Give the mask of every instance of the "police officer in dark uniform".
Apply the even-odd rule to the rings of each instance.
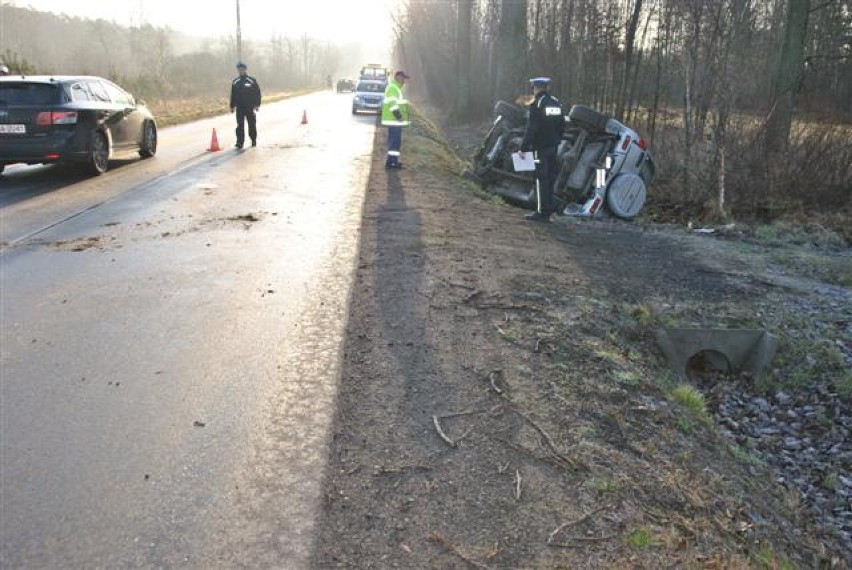
[[[244,147],[245,137],[245,122],[248,122],[248,132],[253,148],[257,143],[256,113],[259,109],[261,102],[261,91],[256,79],[247,75],[247,67],[245,63],[239,61],[237,68],[239,75],[232,83],[230,99],[230,112],[236,111],[236,118],[237,122],[236,135],[237,141],[235,147],[240,149]]]
[[[557,149],[561,141],[565,126],[564,115],[561,104],[557,99],[547,92],[551,79],[546,77],[539,77],[530,80],[534,91],[534,99],[529,108],[529,116],[520,153],[523,159],[525,152],[534,151],[536,160],[536,189],[537,211],[526,215],[528,221],[548,222],[554,211],[553,197],[555,181],[559,172],[559,165],[557,157]]]

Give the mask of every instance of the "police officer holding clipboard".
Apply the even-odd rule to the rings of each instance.
[[[530,80],[534,91],[534,98],[529,107],[529,116],[524,137],[519,154],[520,159],[525,159],[525,152],[534,151],[536,164],[536,192],[537,210],[525,216],[528,221],[548,222],[554,211],[553,199],[554,185],[559,172],[557,152],[565,126],[564,115],[561,104],[556,98],[549,94],[548,89],[551,79],[546,77],[538,77]]]

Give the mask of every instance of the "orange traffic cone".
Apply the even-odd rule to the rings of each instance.
[[[207,151],[216,152],[222,150],[218,141],[216,129],[213,127],[210,146]]]
[[[301,121],[301,124],[304,125],[308,124],[307,113],[306,115],[306,110],[304,110],[303,113]]]

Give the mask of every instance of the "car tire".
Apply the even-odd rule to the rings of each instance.
[[[5,165],[0,164],[0,174],[1,176],[5,168]]]
[[[601,132],[605,130],[606,124],[610,117],[591,108],[583,105],[574,105],[571,109],[568,116],[571,123],[575,125],[586,129],[592,132]]]
[[[501,152],[495,153],[493,157],[489,158],[488,154],[491,154],[495,146],[499,143],[505,144],[506,137],[510,130],[507,126],[505,122],[501,122],[500,124],[493,126],[487,135],[482,145],[475,154],[474,159],[474,171],[478,176],[482,176],[493,167],[500,156]]]
[[[92,132],[88,155],[88,160],[86,164],[86,170],[91,174],[96,175],[100,175],[106,172],[108,168],[109,154],[109,143],[105,134],[99,131]]]
[[[147,121],[143,128],[143,136],[140,148],[139,153],[142,158],[150,158],[156,155],[157,149],[158,138],[156,126],[153,122]]]
[[[512,126],[520,126],[526,123],[526,110],[519,106],[502,100],[498,100],[494,107],[493,114],[495,116],[502,116]]]
[[[623,173],[618,175],[607,185],[606,202],[609,209],[615,216],[625,220],[633,219],[640,213],[646,200],[647,190],[644,181],[639,175],[632,173]]]

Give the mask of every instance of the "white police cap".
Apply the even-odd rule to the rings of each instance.
[[[533,85],[548,85],[551,83],[552,79],[548,77],[537,77],[529,80],[529,82]]]

